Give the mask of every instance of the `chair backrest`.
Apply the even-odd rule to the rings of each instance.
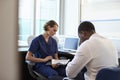
[[[32,41],[35,37],[35,35],[30,35],[27,40],[28,44],[29,47]]]
[[[119,67],[116,67],[112,68],[104,68],[100,70],[96,76],[96,80],[120,80],[120,68]]]

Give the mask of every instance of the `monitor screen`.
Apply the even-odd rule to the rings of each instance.
[[[79,39],[74,37],[67,37],[65,38],[64,49],[67,50],[77,50],[78,46]]]

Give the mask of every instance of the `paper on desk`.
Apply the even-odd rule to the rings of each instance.
[[[69,59],[65,60],[58,60],[52,59],[52,64],[65,65],[69,62]]]
[[[71,53],[69,54],[75,55],[77,53]]]

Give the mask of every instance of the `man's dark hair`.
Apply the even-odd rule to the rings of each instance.
[[[80,33],[82,31],[95,31],[95,27],[94,26],[91,22],[87,21],[85,21],[81,23],[78,28],[78,33]]]

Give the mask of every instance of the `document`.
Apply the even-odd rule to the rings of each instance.
[[[74,55],[77,53],[68,53]]]
[[[58,60],[52,59],[52,64],[65,65],[71,60],[69,59],[65,60],[67,59],[63,60],[65,59],[61,60]]]

